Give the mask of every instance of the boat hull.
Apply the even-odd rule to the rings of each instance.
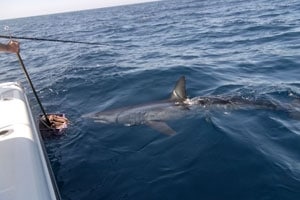
[[[0,199],[11,199],[15,200],[22,199],[34,200],[41,199],[48,200],[60,199],[60,197],[43,143],[34,119],[25,93],[20,84],[12,82],[13,83],[4,83],[0,84],[0,164],[1,162],[0,169]]]

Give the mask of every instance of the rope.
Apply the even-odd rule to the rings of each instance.
[[[95,42],[85,42],[69,40],[52,39],[41,38],[31,37],[14,36],[0,35],[0,38],[13,39],[20,39],[27,40],[44,41],[55,42],[68,43],[83,44],[92,45],[96,45],[100,46],[99,45],[103,46],[103,44]]]

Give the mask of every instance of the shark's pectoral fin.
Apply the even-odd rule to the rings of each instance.
[[[170,135],[174,135],[176,132],[164,122],[160,121],[147,121],[145,124],[158,131],[165,134]]]

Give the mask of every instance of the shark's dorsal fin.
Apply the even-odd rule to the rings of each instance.
[[[183,76],[181,76],[179,80],[177,82],[174,89],[173,90],[171,96],[171,100],[174,101],[178,101],[182,102],[182,101],[186,100],[187,96],[186,95],[186,88],[185,83],[186,85],[185,77]]]

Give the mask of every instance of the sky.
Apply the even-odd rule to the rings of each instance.
[[[24,17],[41,15],[58,13],[65,12],[82,10],[98,8],[115,6],[120,5],[133,4],[138,3],[156,1],[154,0],[0,0],[0,19],[10,19]]]

